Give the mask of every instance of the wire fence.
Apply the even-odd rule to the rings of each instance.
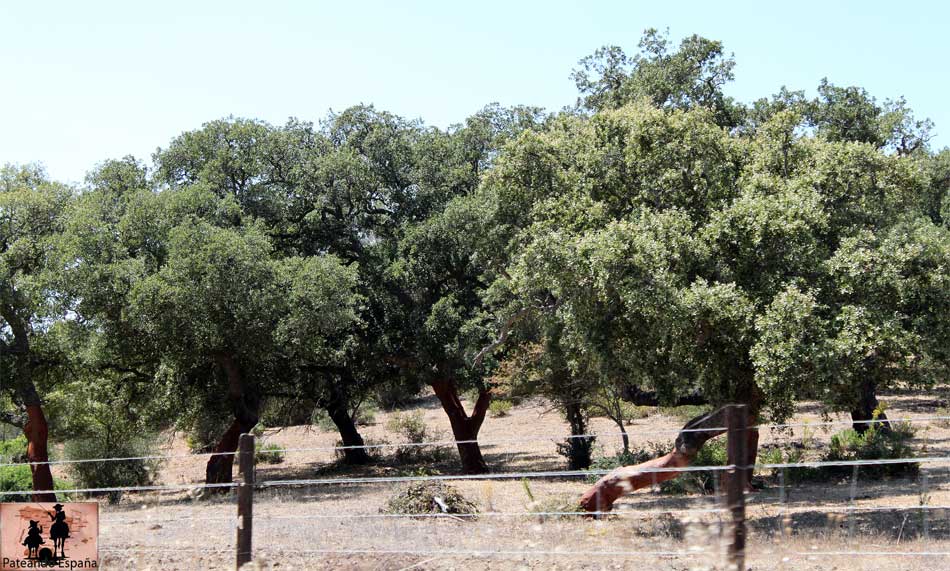
[[[608,431],[569,435],[557,434],[506,438],[461,440],[449,439],[416,442],[378,443],[355,445],[274,448],[268,449],[269,453],[343,452],[349,450],[372,450],[421,447],[448,447],[469,444],[487,446],[537,442],[560,442],[580,439],[619,438],[633,434],[638,437],[645,436],[725,431],[726,427],[680,428],[665,428],[641,430],[636,426],[637,430],[628,432]],[[924,417],[906,417],[881,420],[834,420],[792,423],[774,423],[749,426],[747,430],[782,430],[798,428],[811,428],[868,424],[929,424],[937,422],[950,422],[950,416],[928,416]],[[9,467],[23,465],[62,465],[88,463],[206,458],[214,456],[234,456],[240,453],[236,451],[209,452],[93,458],[85,459],[60,459],[37,462],[0,462],[0,467]]]
[[[380,511],[378,492],[372,501],[359,501],[369,490],[384,489],[383,498],[401,486],[422,482],[464,484],[468,486],[507,486],[505,494],[520,486],[531,497],[527,482],[542,482],[557,490],[579,495],[583,490],[578,484],[613,472],[606,469],[570,470],[517,470],[479,474],[344,474],[339,476],[268,478],[257,480],[243,472],[236,482],[56,489],[57,494],[96,496],[112,492],[130,494],[144,509],[104,512],[100,523],[105,533],[145,526],[148,533],[131,545],[116,541],[100,549],[107,563],[138,554],[194,554],[198,557],[220,557],[235,553],[270,558],[354,558],[559,559],[581,561],[587,558],[629,559],[664,558],[736,562],[733,551],[736,506],[724,501],[725,489],[743,471],[772,471],[774,477],[768,487],[743,500],[741,526],[750,525],[757,543],[741,550],[743,561],[825,557],[932,558],[950,557],[950,494],[935,503],[931,494],[950,482],[950,474],[935,487],[929,474],[944,465],[950,467],[950,456],[931,454],[898,458],[745,463],[732,458],[726,465],[640,467],[638,474],[654,476],[702,472],[713,476],[714,494],[677,499],[678,507],[658,496],[632,498],[611,510],[584,511],[532,500],[518,510],[510,497],[485,502],[475,513],[455,513],[433,504],[434,513]],[[267,453],[335,453],[358,448],[369,450],[404,447],[444,447],[477,443],[484,446],[622,436],[620,432],[603,432],[578,435],[540,435],[480,440],[443,440],[346,446],[268,448]],[[877,533],[883,549],[840,549],[836,543],[801,550],[794,528],[833,530],[849,548],[866,523],[866,515],[893,514],[899,526],[894,542]],[[927,469],[915,484],[902,479],[886,494],[865,497],[859,494],[861,471],[864,467],[915,464]],[[802,500],[789,498],[795,487],[786,476],[791,470],[808,469],[851,468],[851,478],[823,485],[828,497]],[[242,454],[241,463],[254,469],[253,436],[244,435],[252,444],[243,451],[51,460],[50,465],[204,458]],[[640,522],[678,528],[664,539],[685,549],[657,549],[654,542],[629,538],[629,526]],[[855,424],[848,421],[830,421],[756,425],[742,430],[781,430]],[[635,436],[699,432],[725,432],[732,439],[734,426],[709,428],[630,430]],[[165,543],[185,520],[193,522],[194,536],[171,544]],[[891,423],[923,424],[950,421],[950,416],[887,419]],[[234,507],[249,498],[256,511],[250,519],[245,511],[235,516]],[[272,495],[297,489],[318,491],[311,497]],[[279,541],[293,534],[304,538],[291,547]],[[896,504],[862,505],[882,498],[899,499]],[[38,491],[3,491],[6,496],[31,496]],[[193,502],[196,493],[208,492],[209,502]],[[791,540],[785,550],[775,543],[775,537]],[[591,525],[598,527],[603,536],[591,539]],[[6,462],[1,467],[48,463]],[[210,560],[200,560],[194,568],[210,568]],[[426,560],[404,562],[425,567]],[[706,534],[700,539],[685,537],[692,533]],[[910,535],[923,542],[908,543]]]

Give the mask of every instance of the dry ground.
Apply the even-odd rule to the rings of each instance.
[[[493,480],[466,480],[451,482],[486,513],[475,521],[379,517],[388,497],[405,484],[381,482],[272,487],[256,493],[254,544],[260,569],[623,569],[680,570],[723,569],[720,515],[712,496],[669,496],[646,490],[627,497],[618,506],[618,515],[605,520],[523,514],[573,501],[590,485],[582,478],[531,478],[532,503],[520,478]],[[935,509],[950,504],[950,466],[950,462],[923,465],[923,477],[916,480],[862,481],[859,477],[851,513],[851,481],[779,487],[776,479],[763,474],[762,488],[749,496],[749,568],[793,570],[831,569],[934,570],[950,568],[950,509]],[[187,492],[127,496],[118,506],[103,505],[100,542],[105,569],[233,569],[236,513],[233,494],[197,500]],[[556,453],[556,444],[568,431],[559,414],[539,401],[515,407],[508,417],[487,419],[479,437],[492,470],[505,474],[564,469],[564,459]],[[288,452],[284,464],[258,467],[257,482],[307,478],[345,478],[355,476],[398,476],[411,474],[415,467],[385,464],[343,472],[334,466],[332,450]],[[815,405],[803,404],[793,422],[813,422],[814,427],[763,431],[761,445],[807,445],[815,455],[834,432],[846,426],[822,427]],[[651,442],[671,442],[683,419],[657,413],[628,427],[635,449]],[[266,433],[265,440],[287,448],[333,447],[338,437],[315,428],[295,427]],[[933,395],[887,394],[890,416],[925,418],[947,403]],[[950,427],[942,424],[921,424],[914,443],[918,455],[950,456]],[[190,484],[202,481],[204,459],[193,457],[166,461],[160,478],[167,484]],[[418,402],[428,424],[449,438],[447,419],[431,398]],[[379,413],[374,424],[360,429],[368,440],[398,442],[385,428],[386,413]],[[619,436],[601,436],[597,442],[605,454],[620,447]],[[601,434],[616,434],[616,427],[604,419],[594,419],[593,430]],[[168,452],[187,454],[182,438],[171,437]],[[434,468],[443,474],[454,473],[454,458]],[[911,509],[924,503],[935,510]],[[685,510],[665,515],[658,510]]]

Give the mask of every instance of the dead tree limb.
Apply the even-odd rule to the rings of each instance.
[[[482,348],[475,356],[472,363],[472,368],[478,368],[486,355],[501,345],[505,343],[510,331],[514,324],[532,310],[532,308],[523,308],[508,318],[501,327],[499,335],[497,339],[488,345]]]
[[[614,502],[626,493],[676,478],[682,473],[679,469],[690,465],[703,445],[710,439],[725,433],[725,408],[721,408],[707,414],[695,418],[686,423],[677,436],[673,451],[661,457],[636,465],[617,468],[602,478],[583,495],[579,503],[583,510],[601,512],[610,511]]]

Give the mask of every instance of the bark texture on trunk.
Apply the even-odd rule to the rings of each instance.
[[[665,455],[634,466],[625,466],[612,471],[597,482],[580,498],[580,506],[585,510],[602,512],[611,510],[614,502],[625,494],[679,477],[683,472],[674,469],[688,466],[692,463],[700,449],[708,440],[725,433],[725,409],[721,408],[708,414],[693,419],[686,423],[676,440],[673,451]],[[757,456],[758,430],[748,430],[748,440],[746,465],[754,465]],[[751,480],[752,469],[747,472]],[[710,430],[695,431],[706,427]],[[750,485],[751,481],[746,481],[746,487]]]
[[[259,403],[257,397],[248,391],[243,374],[235,356],[221,353],[215,356],[216,361],[226,376],[228,386],[227,393],[235,418],[230,426],[216,445],[206,465],[206,484],[231,483],[233,479],[234,454],[237,450],[240,435],[251,431],[259,421]]]
[[[588,433],[587,419],[581,406],[577,401],[572,400],[565,403],[565,414],[571,430],[571,434],[573,438],[569,439],[566,447],[569,469],[574,470],[586,469],[590,467],[594,437],[575,437],[579,435],[584,435]]]
[[[864,380],[859,388],[858,400],[851,412],[853,424],[853,429],[857,432],[863,434],[873,425],[877,428],[886,430],[890,430],[890,424],[887,420],[886,414],[882,410],[875,419],[874,414],[879,406],[879,402],[876,396],[876,386],[874,382],[870,380]],[[876,420],[881,422],[868,422]]]
[[[477,442],[477,437],[492,397],[487,389],[480,391],[471,415],[467,414],[460,400],[455,382],[449,379],[444,379],[432,382],[433,389],[449,419],[454,438],[457,442],[463,473],[468,474],[481,474],[487,472],[487,466]]]
[[[27,456],[31,469],[33,490],[48,490],[47,492],[35,493],[31,496],[34,502],[56,502],[57,498],[54,492],[54,482],[49,465],[48,446],[48,425],[40,403],[36,403],[26,406],[28,420],[24,426],[24,433],[27,439]]]
[[[364,441],[358,431],[355,421],[350,413],[347,400],[337,386],[334,384],[330,387],[328,396],[323,402],[324,408],[338,429],[344,447],[359,447],[364,446]],[[352,465],[362,465],[370,462],[370,457],[365,448],[343,448],[343,462]]]
[[[29,325],[19,317],[8,305],[2,308],[3,317],[8,323],[14,335],[14,343],[10,346],[5,348],[8,353],[14,356],[15,362],[14,382],[15,386],[15,397],[26,410],[27,417],[22,429],[27,440],[27,457],[30,464],[33,491],[40,491],[32,495],[33,501],[48,502],[55,502],[54,483],[49,464],[48,449],[48,424],[42,408],[42,401],[33,380],[33,367],[29,336],[30,332]]]
[[[719,409],[711,413],[690,420],[677,437],[673,451],[661,457],[633,466],[625,466],[612,471],[597,482],[580,498],[580,506],[587,511],[610,511],[615,501],[627,493],[678,477],[682,473],[674,470],[662,471],[668,468],[681,468],[690,465],[701,447],[711,438],[725,433],[724,426],[725,420],[724,409]],[[709,428],[712,430],[694,431],[702,428]]]

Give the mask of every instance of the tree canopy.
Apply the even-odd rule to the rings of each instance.
[[[205,423],[213,434],[207,480],[229,482],[236,439],[276,408],[287,423],[323,408],[337,426],[350,463],[368,462],[354,418],[360,404],[391,389],[413,393],[430,386],[451,422],[465,472],[487,469],[476,440],[491,399],[498,394],[540,394],[562,409],[574,435],[586,435],[588,416],[606,411],[624,431],[622,398],[647,391],[665,404],[696,394],[709,403],[746,402],[757,417],[784,421],[803,398],[867,421],[877,408],[876,391],[895,386],[928,387],[946,378],[950,361],[950,151],[930,148],[931,122],[916,117],[904,99],[880,102],[862,88],[820,81],[815,98],[787,88],[745,105],[725,94],[736,63],[720,42],[693,35],[674,47],[665,34],[647,29],[632,57],[610,45],[581,60],[573,75],[580,97],[575,107],[549,114],[536,107],[488,105],[458,125],[440,129],[363,104],[312,123],[292,118],[282,125],[230,116],[177,136],[152,157],[153,166],[132,157],[100,163],[77,189],[50,181],[38,167],[4,167],[0,174],[0,366],[7,405],[3,421],[24,426],[39,459],[45,455],[44,398],[54,407],[65,390],[87,400],[115,394],[142,403],[155,428]],[[591,440],[571,439],[566,453],[573,468],[590,464]]]

